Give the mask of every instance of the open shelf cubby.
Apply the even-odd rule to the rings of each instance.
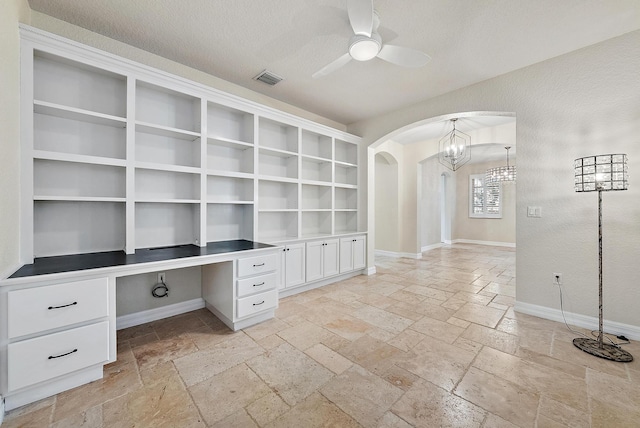
[[[332,207],[331,194],[332,196],[332,190],[330,186],[323,186],[302,184],[301,194],[302,196],[302,210],[330,210]]]
[[[167,165],[195,167],[200,167],[201,150],[199,137],[192,141],[190,140],[146,132],[136,132],[135,141],[135,160],[138,161],[155,163]],[[136,129],[140,128],[139,124]]]
[[[353,166],[348,166],[339,164],[335,164],[335,183],[350,186],[357,186],[357,167]]]
[[[37,108],[34,116],[33,145],[35,150],[54,152],[63,154],[101,157],[124,160],[126,156],[126,131],[123,122],[106,122],[110,125],[82,120],[75,120],[60,116],[37,113]]]
[[[334,213],[335,217],[335,232],[336,234],[357,232],[357,212],[347,211],[337,211]]]
[[[358,165],[358,147],[356,144],[343,141],[335,138],[335,152],[334,159],[335,161],[349,164],[354,165]]]
[[[250,143],[254,144],[254,115],[246,112],[229,107],[209,102],[207,106],[207,132],[209,137]]]
[[[223,204],[207,204],[207,242],[242,239],[253,240],[253,205]]]
[[[43,101],[60,105],[123,118],[127,116],[126,107],[127,103],[126,90],[127,82],[125,76],[43,52],[35,51],[34,56],[34,78],[33,82],[34,100]]]
[[[357,209],[357,189],[345,188],[336,187],[334,190],[335,194],[334,199],[334,209],[346,210]]]
[[[325,211],[315,212],[312,211],[308,212],[306,211],[301,213],[302,217],[301,225],[303,238],[331,235],[332,231],[331,222],[331,212],[323,212]]]
[[[314,158],[302,157],[302,180],[316,181],[330,183],[332,182],[332,163],[329,161],[325,161]]]
[[[247,144],[243,144],[209,138],[207,144],[207,170],[212,171],[235,173],[254,174],[254,150],[253,145]]]
[[[145,82],[141,81],[136,81],[136,121],[142,122],[159,126],[169,128],[197,133],[201,133],[200,116],[200,99],[195,97]]]
[[[299,238],[298,237],[298,212],[260,212],[258,226],[259,233],[258,240],[264,240],[268,242],[274,242]]]
[[[190,203],[196,203],[200,201],[200,174],[195,174],[148,169],[136,168],[135,173],[135,189],[136,201],[155,201],[159,202],[164,201],[168,202],[172,201]]]
[[[63,201],[35,201],[34,206],[34,257],[45,257],[63,255],[124,250],[126,237],[125,202],[97,202],[93,201],[85,202]]]
[[[260,210],[293,210],[298,209],[298,185],[299,184],[265,180],[260,180],[258,184],[258,202]]]
[[[34,197],[69,197],[102,198],[126,198],[126,172],[125,167],[88,164],[73,162],[64,162],[52,160],[34,159]]]
[[[244,203],[253,203],[254,199],[254,180],[247,178],[231,177],[212,175],[207,176],[207,202],[228,202],[241,204]]]
[[[293,179],[298,179],[298,155],[276,151],[265,149],[260,149],[259,155],[258,168],[259,174],[262,176],[268,176]]]
[[[268,119],[260,118],[259,121],[259,142],[261,147],[269,148],[294,153],[298,153],[298,129],[299,128]]]
[[[152,248],[192,244],[198,244],[199,238],[200,204],[170,203],[136,202],[135,207],[135,248]]]
[[[306,130],[302,130],[301,135],[302,142],[301,145],[301,153],[304,155],[316,157],[324,159],[331,160],[333,151],[332,146],[332,138],[328,136],[319,134]]]

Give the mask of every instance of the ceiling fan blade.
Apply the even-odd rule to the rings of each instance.
[[[415,68],[424,66],[430,61],[431,57],[423,52],[409,48],[392,45],[383,45],[383,46],[377,56],[385,61],[402,66]]]
[[[374,18],[373,5],[373,0],[348,0],[348,15],[353,30],[355,34],[365,35],[370,38],[372,31]]]
[[[347,64],[351,60],[351,56],[347,53],[346,53],[321,69],[313,74],[312,78],[316,79],[317,78],[323,77],[329,74]]]

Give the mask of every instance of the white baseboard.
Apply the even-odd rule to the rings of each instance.
[[[526,314],[563,323],[564,323],[561,310],[531,304],[520,302],[515,302],[514,311]],[[617,335],[623,335],[628,338],[634,340],[640,340],[640,327],[621,323],[613,321],[603,320],[603,330],[607,333]],[[597,317],[583,315],[565,311],[565,317],[569,325],[580,327],[592,330],[598,330],[599,321]]]
[[[375,266],[372,266],[367,268],[365,274],[368,276],[376,274],[377,271]]]
[[[116,322],[116,329],[118,330],[173,316],[199,309],[204,308],[205,306],[205,300],[200,298],[190,300],[169,305],[153,309],[142,311],[127,315],[117,317]]]
[[[428,251],[434,249],[440,248],[448,243],[446,243],[446,242],[444,243],[439,243],[426,246],[423,246],[421,249],[422,252]],[[449,243],[450,245],[450,242]]]
[[[517,244],[513,243],[493,241],[467,240],[469,239],[457,239],[452,241],[454,243],[463,243],[483,245],[494,246],[499,246],[515,248]]]
[[[375,250],[374,255],[377,256],[389,257],[398,258],[402,258],[421,259],[423,254],[419,253],[410,253],[398,252],[394,252],[383,250]]]

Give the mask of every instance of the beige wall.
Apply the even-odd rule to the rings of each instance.
[[[640,321],[637,261],[640,257],[640,180],[640,145],[637,140],[640,133],[640,30],[494,78],[388,114],[350,125],[349,130],[364,137],[364,144],[370,145],[386,138],[396,130],[425,119],[459,112],[478,111],[514,111],[517,117],[518,177],[516,201],[517,283],[516,299],[519,307],[559,309],[559,291],[551,285],[553,272],[563,273],[566,309],[579,314],[597,317],[598,293],[597,199],[595,194],[576,194],[573,190],[573,162],[575,158],[594,154],[622,152],[628,154],[631,181],[629,191],[604,194],[604,268],[606,303],[604,309],[606,319],[640,328]],[[542,218],[526,217],[527,206],[542,207]],[[363,165],[362,174],[367,174],[368,165]],[[406,235],[418,236],[414,229]],[[360,206],[368,207],[365,199]],[[370,262],[373,251],[369,248]],[[368,190],[363,188],[363,198]]]
[[[516,232],[516,199],[516,184],[503,184],[501,192],[502,204],[502,218],[497,219],[473,218],[469,217],[469,177],[473,174],[484,174],[488,168],[505,165],[506,161],[470,164],[457,171],[456,202],[457,207],[453,229],[453,240],[466,240],[510,244],[515,244]]]
[[[20,93],[20,48],[18,26],[19,21],[29,23],[30,11],[26,0],[3,0],[0,4],[0,158],[0,278],[9,274],[18,267],[19,229],[19,201],[20,119],[19,115]]]
[[[399,218],[398,214],[399,200],[398,196],[399,184],[398,180],[399,174],[398,164],[396,159],[385,153],[384,154],[378,153],[375,158],[376,162],[375,166],[376,170],[375,177],[376,206],[375,210],[376,220],[375,246],[376,250],[395,252],[399,250],[398,234],[399,228]]]

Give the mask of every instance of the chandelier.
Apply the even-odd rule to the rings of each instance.
[[[507,157],[507,165],[498,167],[491,168],[486,171],[485,178],[485,184],[497,183],[508,182],[516,182],[516,166],[509,166],[509,152],[510,146],[506,146],[505,148],[507,152],[506,159]]]
[[[470,148],[471,142],[470,136],[456,129],[456,123],[457,119],[450,119],[453,124],[453,129],[439,140],[439,150],[438,159],[440,163],[453,171],[455,171],[461,167],[469,161],[471,157],[471,152]]]

